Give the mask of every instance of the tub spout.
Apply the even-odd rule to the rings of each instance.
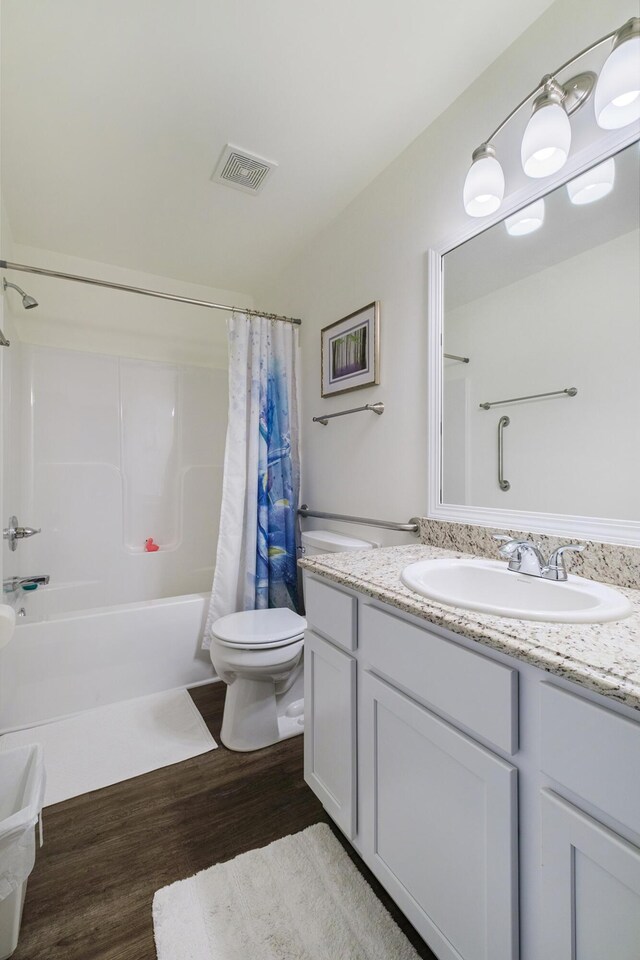
[[[39,575],[28,577],[14,577],[3,580],[3,592],[6,593],[16,592],[20,588],[34,589],[39,586],[48,584],[50,580],[49,575]]]

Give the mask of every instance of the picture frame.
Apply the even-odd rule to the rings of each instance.
[[[324,398],[379,384],[380,336],[380,301],[375,301],[329,325],[321,330],[321,396]]]

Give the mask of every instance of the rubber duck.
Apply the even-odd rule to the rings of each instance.
[[[148,538],[145,542],[144,550],[147,552],[155,552],[160,549],[159,545],[154,542],[153,538]]]

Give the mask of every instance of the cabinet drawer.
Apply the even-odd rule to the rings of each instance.
[[[511,754],[517,751],[517,671],[438,636],[426,628],[419,627],[364,603],[360,612],[359,644],[368,665],[418,699],[451,717],[491,743]]]
[[[305,574],[305,598],[306,618],[309,626],[319,634],[348,651],[356,650],[357,643],[357,600],[338,588]]]
[[[640,724],[620,716],[609,710],[548,683],[541,683],[541,765],[544,773],[629,828],[640,834]]]

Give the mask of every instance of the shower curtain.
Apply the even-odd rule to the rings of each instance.
[[[297,516],[300,476],[297,366],[298,362],[298,332],[295,325],[234,313],[228,322],[229,352],[229,415],[226,444],[220,526],[213,586],[203,645],[209,647],[211,627],[217,618],[236,611],[277,607],[299,608],[297,564]]]

